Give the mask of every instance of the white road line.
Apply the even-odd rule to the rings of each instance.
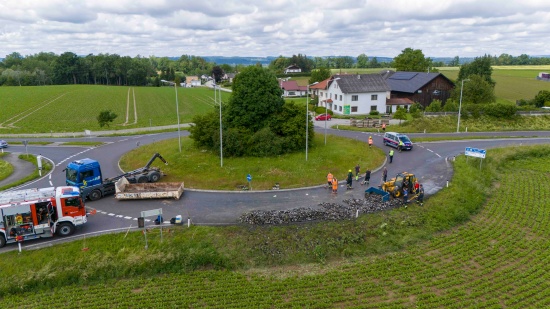
[[[124,219],[132,219],[132,217],[126,216],[125,215]]]
[[[145,222],[151,222],[151,220],[149,219],[144,219]]]
[[[108,214],[108,213],[104,211],[100,211],[101,214]]]
[[[110,213],[107,215],[111,216],[115,216],[115,214],[114,213]]]
[[[437,156],[441,158],[441,156],[437,153],[435,153]]]
[[[121,215],[116,215],[115,217],[119,218],[123,218],[125,216]]]
[[[428,149],[428,151],[433,153],[434,152],[430,149],[426,148],[427,151]]]

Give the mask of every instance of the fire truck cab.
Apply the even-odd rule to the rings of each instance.
[[[2,247],[7,243],[46,237],[51,237],[56,233],[60,236],[68,236],[74,233],[76,227],[87,223],[86,209],[78,187],[67,186],[55,187],[36,189],[31,189],[7,192],[0,193],[0,247]]]

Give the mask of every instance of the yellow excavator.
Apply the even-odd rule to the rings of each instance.
[[[398,174],[393,178],[386,182],[382,186],[382,190],[390,193],[393,197],[398,198],[403,196],[403,190],[404,184],[407,184],[407,188],[409,192],[413,192],[412,191],[414,184],[417,179],[415,175],[407,172],[403,172]]]

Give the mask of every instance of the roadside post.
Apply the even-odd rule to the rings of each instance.
[[[28,140],[23,140],[22,142],[25,147],[26,155],[28,158],[28,151],[27,146],[28,144]]]
[[[470,147],[466,147],[465,150],[465,154],[467,157],[470,156],[480,158],[480,164],[479,168],[481,169],[482,161],[486,156],[486,150],[484,149],[479,149]]]
[[[138,227],[142,227],[143,228],[143,232],[145,239],[145,249],[148,249],[147,233],[147,229],[145,228],[144,219],[146,217],[151,217],[153,216],[158,217],[162,217],[162,208],[150,210],[145,211],[141,211],[141,215],[138,219]],[[161,224],[160,231],[161,241],[162,243],[162,226]]]
[[[247,175],[247,179],[249,186],[249,190],[252,190],[251,183],[252,178],[251,174],[249,174]]]
[[[37,159],[37,164],[39,172],[39,175],[41,178],[42,174],[42,160],[41,162],[42,156],[40,154],[36,157]]]

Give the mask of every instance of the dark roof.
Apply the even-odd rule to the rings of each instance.
[[[384,79],[380,74],[351,74],[347,75],[337,75],[333,76],[333,80],[329,84],[336,82],[343,93],[354,93],[377,92],[381,92],[390,91],[390,88]]]
[[[445,79],[449,81],[449,83],[453,84],[450,80],[440,73],[409,72],[384,72],[383,76],[391,89],[391,91],[410,93],[414,93],[439,76],[441,76]]]

